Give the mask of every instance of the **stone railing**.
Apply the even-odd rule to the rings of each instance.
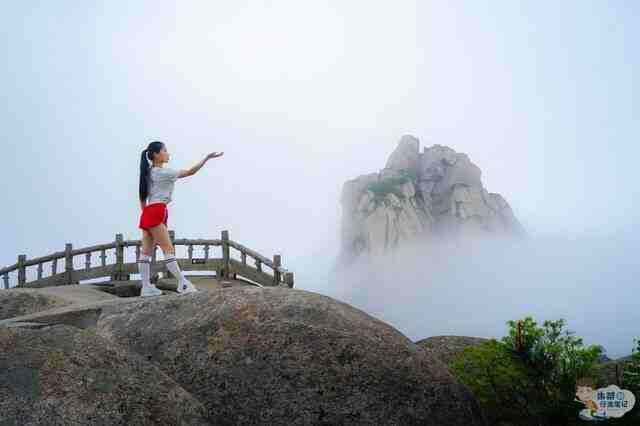
[[[76,284],[83,280],[107,277],[111,280],[129,280],[132,273],[137,275],[138,269],[136,261],[140,256],[141,240],[123,240],[122,234],[116,234],[114,242],[73,250],[72,243],[67,243],[64,251],[56,252],[47,256],[29,259],[23,254],[19,255],[17,263],[11,266],[0,269],[1,287],[10,288],[10,273],[17,275],[14,287],[38,288],[43,287]],[[238,275],[263,286],[278,286],[293,287],[293,273],[282,267],[280,255],[274,255],[271,260],[229,238],[228,231],[224,230],[221,234],[221,239],[175,239],[175,231],[168,231],[174,246],[187,246],[188,257],[176,259],[182,271],[215,271],[217,278],[234,278]],[[165,277],[173,277],[162,262],[152,263],[152,273],[163,272]],[[125,262],[125,250],[130,247],[135,247],[135,260],[129,263]],[[209,258],[209,251],[212,246],[220,246],[223,255],[219,258]],[[198,258],[193,257],[193,246],[204,246],[204,257]],[[37,267],[37,277],[30,282],[27,278],[27,267]],[[74,268],[74,260],[75,256],[84,256],[84,268]],[[97,266],[91,266],[91,256],[97,254],[101,263]],[[231,257],[230,248],[236,249],[240,254],[240,261]],[[43,270],[46,263],[50,263],[50,274],[43,277]],[[64,260],[64,271],[58,272],[58,263],[59,260]],[[107,259],[108,255],[115,254],[115,262],[108,264]],[[158,246],[153,249],[152,260],[156,261]],[[253,260],[253,265],[247,264],[247,257]],[[264,271],[265,266],[271,273]]]

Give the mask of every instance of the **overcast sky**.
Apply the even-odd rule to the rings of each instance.
[[[428,311],[432,299],[423,294],[437,287],[431,280],[404,278],[406,291],[396,302],[357,296],[357,283],[326,276],[339,248],[340,192],[345,180],[381,169],[403,133],[418,137],[422,147],[438,143],[465,153],[481,168],[485,188],[503,195],[541,250],[550,241],[562,241],[552,253],[572,259],[561,264],[569,324],[590,343],[606,343],[611,356],[630,353],[633,337],[640,337],[640,318],[631,303],[638,294],[638,190],[639,56],[637,52],[639,5],[627,1],[433,2],[312,1],[88,2],[2,2],[0,50],[5,64],[0,70],[0,125],[3,131],[2,209],[0,265],[12,265],[21,252],[32,258],[63,249],[67,241],[78,247],[108,242],[119,232],[127,239],[140,238],[137,192],[140,153],[153,139],[165,142],[172,157],[168,167],[187,169],[214,150],[225,154],[208,162],[197,175],[177,181],[168,220],[177,237],[218,238],[225,228],[235,240],[266,255],[282,253],[284,265],[296,273],[296,287],[340,297],[391,323],[413,339],[440,334],[502,335],[505,321],[530,312],[541,315],[562,313],[531,306],[486,315],[482,331],[469,320],[448,318],[446,308],[436,317],[419,317],[418,308]],[[540,280],[557,283],[557,267],[540,260]],[[533,264],[524,257],[516,257],[524,267],[511,267],[511,286],[520,286],[517,274]],[[534,300],[543,300],[541,288],[523,278]],[[439,286],[452,289],[457,282],[445,273]],[[612,304],[599,312],[604,291]],[[577,291],[584,295],[579,303],[571,298]],[[579,271],[586,280],[571,279]]]

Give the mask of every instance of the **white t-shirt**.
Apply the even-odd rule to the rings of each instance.
[[[149,192],[147,200],[147,204],[157,203],[158,202],[170,203],[175,181],[178,179],[179,170],[166,167],[152,167],[149,172],[149,177],[148,184]]]

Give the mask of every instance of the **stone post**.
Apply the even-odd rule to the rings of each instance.
[[[17,267],[18,265],[18,286],[23,286],[26,282],[26,268],[25,264],[26,260],[26,254],[22,254],[18,256]]]
[[[124,261],[124,257],[123,234],[116,234],[115,239],[115,250],[116,262],[113,268],[114,273],[110,276],[112,281],[121,280],[122,278],[122,274]]]
[[[274,276],[273,285],[277,287],[280,283],[280,273],[278,268],[281,266],[281,255],[277,254],[273,256],[273,262],[274,266],[273,271]]]
[[[229,278],[229,274],[230,268],[229,269],[230,260],[229,262],[230,257],[229,252],[229,243],[228,245],[229,237],[228,230],[223,230],[221,234],[222,244],[223,265],[222,270],[222,277]]]
[[[73,266],[72,243],[66,243],[65,248],[65,266],[66,280],[66,284],[70,285],[71,284],[77,284],[74,280]]]
[[[285,275],[284,279],[285,283],[289,288],[293,288],[294,284],[294,279],[293,272],[286,272]]]

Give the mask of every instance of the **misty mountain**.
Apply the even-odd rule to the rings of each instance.
[[[379,254],[411,241],[427,241],[443,237],[468,238],[475,236],[498,235],[503,236],[526,237],[527,234],[508,203],[500,194],[488,192],[482,184],[480,168],[472,162],[466,154],[457,152],[451,148],[437,144],[427,147],[420,152],[418,139],[410,135],[403,135],[382,170],[359,176],[344,183],[340,200],[342,209],[341,230],[341,251],[338,262],[349,264],[362,253]]]

